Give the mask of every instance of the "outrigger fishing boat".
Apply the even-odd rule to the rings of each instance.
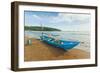
[[[41,37],[40,35],[40,39],[44,42],[50,45],[55,47],[60,48],[66,51],[73,48],[74,47],[80,43],[81,42],[76,41],[72,41],[60,40],[62,39],[58,40],[54,40],[56,39],[52,37],[50,37],[46,34],[43,34],[43,32]]]
[[[46,43],[50,45],[55,47],[60,48],[66,51],[73,48],[74,47],[80,43],[81,42],[75,41],[73,41],[69,40],[71,41],[64,40],[60,40],[62,39],[57,40],[53,37],[51,37],[47,34],[42,32],[42,35],[40,37],[41,40]],[[42,23],[41,26],[41,27],[43,31]],[[52,36],[54,36],[53,33]],[[57,34],[56,36],[58,36]]]

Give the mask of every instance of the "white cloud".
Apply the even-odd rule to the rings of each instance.
[[[91,15],[83,14],[71,14],[63,13],[59,13],[59,15],[55,17],[52,18],[53,21],[50,22],[54,23],[63,22],[74,23],[72,22],[76,21],[80,23],[85,23],[89,20],[90,16]]]
[[[59,15],[52,18],[51,24],[52,23],[57,26],[55,26],[55,27],[65,31],[69,31],[67,30],[72,31],[89,31],[90,29],[89,30],[90,26],[90,22],[91,18],[90,20],[91,16],[90,18],[91,15],[85,14],[71,14],[63,13],[59,13]]]
[[[35,18],[41,20],[41,17],[38,16],[34,14],[33,16],[32,14],[33,18]]]

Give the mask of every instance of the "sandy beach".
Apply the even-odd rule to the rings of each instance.
[[[31,38],[32,42],[32,44],[30,45],[25,45],[24,52],[24,61],[36,61],[51,60],[57,60],[72,59],[85,59],[90,58],[90,53],[76,48],[70,49],[72,50],[65,51],[61,49],[57,48],[56,48],[45,43],[37,39]],[[28,38],[24,37],[26,38],[24,39],[30,39]]]

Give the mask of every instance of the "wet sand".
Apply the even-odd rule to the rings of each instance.
[[[45,43],[37,39],[35,39],[31,38],[32,42],[32,45],[25,45],[24,54],[24,61],[36,61],[51,60],[57,60],[72,59],[86,59],[90,57],[89,54],[91,53],[75,48],[72,49],[68,51],[61,50],[63,49],[56,48]]]

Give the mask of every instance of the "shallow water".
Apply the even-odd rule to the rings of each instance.
[[[68,31],[59,31],[61,32],[57,31],[43,31],[43,33],[56,35],[60,35],[58,36],[54,36],[56,37],[63,40],[69,40],[78,41],[81,43],[79,45],[74,48],[76,48],[87,51],[88,53],[90,50],[90,36],[89,32],[83,32],[82,30],[82,32]],[[25,36],[30,36],[37,39],[40,39],[40,37],[42,33],[41,31],[25,31]]]

